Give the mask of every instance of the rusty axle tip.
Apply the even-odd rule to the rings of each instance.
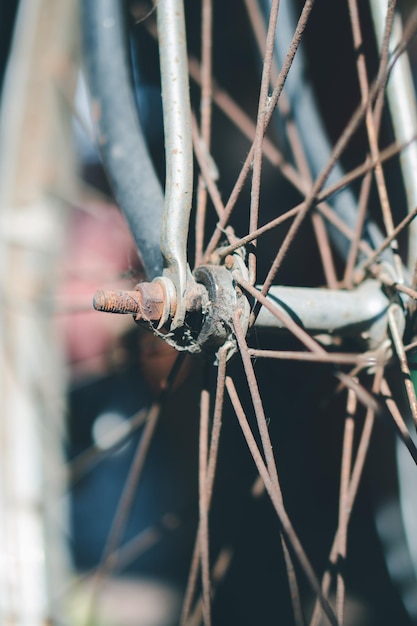
[[[162,287],[157,283],[148,283],[144,282],[137,285],[135,291],[113,290],[100,290],[96,292],[93,301],[94,308],[98,311],[121,314],[132,314],[136,316],[136,320],[145,319],[151,321],[159,321],[164,313],[165,297]]]
[[[95,294],[93,300],[93,305],[95,310],[105,312],[123,314],[141,314],[141,297],[140,293],[136,291],[110,290],[98,290]]]

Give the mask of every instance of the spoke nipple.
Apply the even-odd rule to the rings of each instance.
[[[235,260],[233,256],[231,255],[227,255],[225,259],[225,267],[230,270],[233,269],[233,268],[235,264]]]

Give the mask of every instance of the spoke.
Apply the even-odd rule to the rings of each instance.
[[[298,215],[305,207],[306,202],[302,202],[282,215],[269,222],[250,234],[240,239],[238,239],[231,244],[220,249],[219,254],[223,257],[237,249],[249,243],[258,237],[283,223],[289,219]],[[349,228],[327,204],[321,203],[321,193],[313,204],[322,215],[342,233],[343,233],[348,240],[353,240],[355,236],[354,232]],[[369,256],[373,253],[373,249],[364,241],[360,241],[359,246],[362,252]]]
[[[238,311],[233,315],[233,328],[238,344],[250,392],[260,434],[268,472],[274,485],[275,485],[277,497],[282,498],[278,477],[276,465],[272,450],[267,423],[262,401],[248,349],[244,335],[240,325],[240,316]]]
[[[212,100],[212,0],[202,0],[201,35],[202,40],[201,51],[202,62],[201,65],[201,101],[200,105],[201,121],[201,135],[205,150],[208,154],[210,150],[211,128]],[[197,267],[200,263],[202,258],[204,243],[204,231],[207,197],[206,184],[200,174],[198,184],[196,216],[196,241],[195,264]]]
[[[367,105],[365,119],[370,149],[372,157],[375,162],[375,177],[385,226],[388,236],[392,235],[394,227],[385,179],[379,155],[378,138],[378,128],[375,122],[369,97],[369,86],[364,53],[362,52],[363,46],[363,42],[356,0],[348,0],[349,9],[355,50],[360,51],[357,57],[357,71],[361,93],[362,101]],[[395,4],[395,0],[390,0],[388,5],[384,38],[381,51],[381,59],[380,66],[381,70],[385,72],[388,62],[388,52],[389,38],[391,33],[394,15]],[[391,241],[391,248],[394,255],[398,277],[402,278],[402,263],[398,256],[398,242],[393,238]],[[378,98],[382,103],[384,96],[382,90]]]
[[[213,99],[216,104],[250,141],[254,141],[255,135],[255,125],[252,121],[227,93],[217,85],[213,85]],[[285,178],[297,189],[302,193],[308,193],[309,188],[305,178],[301,176],[292,166],[285,161],[281,153],[265,136],[263,142],[263,151],[265,156],[273,166],[278,167]],[[327,188],[318,195],[314,205],[318,204],[374,169],[377,162],[368,159],[364,163],[345,175],[340,181]],[[235,249],[254,240],[262,234],[282,223],[281,216],[262,227],[252,232],[232,246],[228,247],[224,254],[229,254]],[[337,228],[349,239],[354,241],[357,234],[352,232],[332,211],[329,206],[320,204],[318,210]],[[392,158],[401,152],[417,138],[414,137],[399,146],[395,143],[380,152],[378,162],[382,163]],[[200,71],[200,65],[196,59],[191,58],[189,63],[190,75],[201,86]],[[359,248],[368,256],[372,253],[372,249],[363,241],[359,241]],[[287,219],[302,209],[303,203],[294,209],[286,213]]]
[[[388,310],[388,322],[395,350],[399,361],[402,374],[411,412],[415,427],[417,428],[417,399],[408,364],[407,358],[402,339],[402,334],[400,328],[400,324],[404,318],[402,308],[397,304],[391,304]]]
[[[155,525],[150,526],[141,531],[117,549],[111,556],[117,563],[117,571],[121,572],[140,557],[145,554],[166,537],[170,533],[178,529],[182,521],[176,514],[171,512],[163,515],[161,522]],[[71,593],[77,587],[92,579],[96,571],[96,567],[79,574],[64,587],[54,599],[57,600],[59,596]]]
[[[213,581],[213,588],[214,586],[213,595],[215,591],[219,583],[223,580],[227,573],[231,564],[233,556],[233,552],[228,548],[223,548],[220,553],[213,567],[211,576]],[[200,626],[203,611],[202,610],[202,602],[201,597],[197,602],[193,613],[188,621],[187,620],[186,626]]]
[[[123,435],[117,438],[113,444],[104,450],[94,445],[89,447],[74,458],[66,465],[66,470],[69,473],[71,485],[68,485],[68,488],[77,482],[97,464],[116,451],[130,439],[135,432],[144,425],[148,418],[148,410],[142,409],[133,415],[128,421],[128,427]]]
[[[305,626],[305,623],[297,578],[293,563],[292,557],[286,544],[282,532],[281,534],[281,543],[283,550],[284,558],[286,567],[293,612],[295,626]]]
[[[205,190],[208,190],[215,209],[219,218],[221,218],[224,213],[225,208],[221,198],[221,196],[213,177],[213,174],[207,161],[206,156],[202,147],[196,119],[193,112],[191,117],[194,152],[201,171],[201,181]]]
[[[266,460],[268,472],[275,487],[278,499],[282,503],[282,494],[275,461],[272,450],[272,446],[269,434],[267,422],[263,407],[255,374],[244,335],[240,325],[240,317],[237,312],[233,318],[233,325],[239,348],[251,396],[263,448],[264,455]],[[303,623],[302,613],[297,581],[290,554],[287,546],[283,537],[281,537],[289,582],[294,614],[298,624]]]
[[[200,422],[199,455],[199,528],[200,550],[201,572],[203,592],[203,608],[204,622],[205,626],[211,626],[211,605],[209,549],[208,501],[207,488],[208,437],[209,425],[210,393],[204,388],[201,395]]]
[[[388,248],[390,245],[396,238],[410,223],[417,215],[417,207],[411,212],[395,227],[390,236],[386,237],[382,243],[365,262],[360,269],[364,270],[368,269],[372,264],[376,262],[378,258],[384,250]]]
[[[296,125],[291,114],[290,105],[283,90],[277,105],[285,122],[287,134],[296,165],[299,173],[304,179],[305,184],[310,184],[310,172]],[[266,31],[264,19],[261,11],[259,3],[254,0],[245,0],[246,9],[248,13],[250,23],[252,27],[259,51],[263,58],[266,53],[266,48],[265,44],[266,38]],[[275,58],[273,60],[271,74],[272,79],[275,83],[278,79],[279,73]],[[268,140],[264,136],[264,143]],[[275,145],[272,149],[276,150]]]
[[[408,430],[404,420],[396,402],[386,379],[383,379],[381,386],[381,392],[384,397],[386,405],[395,425],[397,433],[407,448],[413,461],[417,466],[417,448]]]
[[[368,172],[365,176],[362,181],[358,205],[358,213],[354,236],[350,248],[346,264],[343,281],[346,287],[350,289],[353,288],[353,272],[357,262],[360,242],[365,221],[368,203],[372,182],[372,173]]]
[[[256,126],[250,117],[246,114],[226,91],[217,84],[213,82],[213,100],[216,105],[249,141],[253,143],[255,138]],[[301,184],[299,175],[292,165],[285,160],[282,154],[270,140],[264,135],[262,147],[265,156],[272,165],[279,168],[284,177],[296,187]],[[190,57],[189,62],[189,70],[191,78],[199,85],[201,85],[200,71],[200,65],[197,59]]]
[[[249,233],[257,228],[258,224],[262,162],[262,145],[265,132],[265,121],[268,105],[268,95],[271,78],[271,73],[274,49],[275,36],[280,0],[272,0],[266,42],[259,98],[257,120],[254,143],[253,144],[253,169],[251,191],[250,216],[249,221]],[[249,279],[252,285],[256,282],[256,256],[254,252],[250,252],[248,260],[249,268]]]
[[[332,625],[337,626],[337,620],[335,615],[327,600],[321,592],[320,586],[313,569],[293,528],[277,491],[276,486],[273,482],[263,460],[249,425],[238,396],[234,383],[230,377],[226,377],[226,387],[247,444],[263,482],[278,516],[287,545],[301,566],[312,589],[317,596],[326,615],[329,621]]]
[[[378,266],[374,266],[369,269],[375,277],[383,284],[399,292],[403,293],[407,295],[414,300],[417,300],[417,291],[403,284],[398,283],[390,276],[383,270],[385,269]]]
[[[256,299],[258,303],[267,308],[301,343],[312,352],[321,355],[328,355],[325,349],[286,313],[273,304],[259,291],[248,283],[237,270],[233,274],[234,278],[239,285]],[[334,371],[334,375],[341,381],[343,385],[353,390],[356,394],[360,402],[367,407],[377,408],[377,404],[375,400],[368,391],[350,376],[341,372]]]
[[[336,613],[338,618],[339,624],[343,624],[344,620],[345,587],[344,574],[344,569],[347,552],[347,536],[349,517],[349,487],[351,470],[354,428],[354,418],[357,406],[357,400],[355,394],[349,389],[347,403],[347,415],[345,421],[345,426],[343,444],[340,487],[338,538],[338,557],[339,567],[337,575],[336,606]]]
[[[137,492],[137,488],[147,454],[160,414],[162,407],[170,393],[185,357],[185,353],[179,353],[168,377],[166,386],[161,395],[160,400],[151,407],[143,433],[138,445],[122,494],[120,498],[107,540],[104,548],[102,557],[94,578],[87,623],[89,623],[94,612],[99,592],[105,580],[111,573],[116,565],[115,555],[117,555],[117,549],[122,538],[134,498]]]
[[[348,518],[349,520],[355,502],[364,467],[368,452],[375,419],[375,411],[372,409],[368,409],[366,415],[364,424],[357,452],[349,486],[348,500],[347,502]],[[324,595],[326,598],[330,588],[332,578],[332,568],[337,564],[339,541],[339,527],[335,535],[328,561],[330,566],[324,573],[321,587]],[[372,393],[379,394],[384,368],[381,366],[377,368],[372,387]],[[321,614],[321,607],[318,601],[316,602],[311,621],[309,626],[317,626],[319,622]]]
[[[213,421],[207,467],[207,487],[206,485],[207,511],[210,507],[216,470],[221,429],[226,369],[226,363],[227,349],[220,348],[218,355],[218,368],[216,394],[214,410]],[[197,582],[197,578],[200,559],[200,523],[199,523],[189,575],[186,592],[184,598],[183,606],[180,623],[184,626],[187,622],[190,613]]]
[[[307,189],[311,187],[312,181],[308,164],[295,122],[292,116],[289,104],[283,90],[278,105],[281,116],[285,122],[287,135],[294,158],[303,184]],[[324,272],[327,284],[330,288],[337,289],[337,278],[329,241],[322,217],[317,213],[313,213],[312,216],[313,227],[317,243],[318,250],[321,257]],[[259,50],[262,56],[266,56],[266,51],[264,43],[266,36],[263,17],[258,3],[253,0],[245,0],[246,7],[248,12]],[[275,62],[272,63],[271,74],[276,82],[279,73]],[[252,226],[249,233],[253,232],[254,228]]]
[[[267,111],[265,115],[263,133],[265,133],[270,122],[282,91],[284,84],[308,21],[311,10],[314,4],[314,0],[306,0],[300,17],[288,52],[285,59],[272,95],[268,103]],[[224,214],[219,223],[219,227],[212,237],[207,247],[205,254],[206,259],[214,250],[220,239],[222,231],[225,227],[229,219],[244,183],[249,173],[254,156],[254,143],[252,146],[246,158],[233,190],[226,205]]]
[[[262,290],[263,295],[266,295],[275,277],[307,214],[312,207],[316,197],[323,187],[333,168],[343,153],[363,118],[368,107],[368,103],[372,103],[385,86],[389,71],[386,66],[384,56],[381,60],[377,78],[372,88],[369,92],[367,99],[361,103],[352,116],[344,131],[335,145],[330,158],[326,166],[316,180],[310,193],[307,195],[304,207],[298,214],[290,227],[286,236],[283,241],[265,280]],[[391,25],[388,19],[384,32],[389,34]]]
[[[338,282],[332,253],[328,235],[323,218],[319,212],[313,211],[311,216],[314,232],[316,238],[317,246],[320,256],[325,277],[327,285],[330,289],[338,289]]]
[[[292,360],[316,363],[330,363],[352,365],[361,363],[364,366],[370,366],[376,364],[376,355],[373,353],[360,354],[350,353],[341,353],[333,352],[322,354],[318,354],[311,352],[304,352],[288,350],[289,351],[279,350],[266,350],[249,348],[249,353],[252,358],[266,358],[284,360]]]

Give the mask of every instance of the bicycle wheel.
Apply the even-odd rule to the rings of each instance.
[[[0,165],[1,243],[1,415],[0,524],[2,540],[0,563],[0,619],[1,623],[30,624],[58,623],[65,610],[65,599],[60,593],[63,585],[67,585],[70,567],[67,540],[67,504],[63,497],[66,481],[63,447],[65,429],[64,424],[65,365],[55,321],[55,295],[59,277],[58,268],[61,250],[65,242],[67,198],[73,193],[76,178],[71,136],[71,116],[63,101],[65,90],[70,94],[74,83],[77,14],[73,3],[40,1],[21,2],[16,11],[16,21],[7,69],[2,86],[0,133],[1,153]]]
[[[384,90],[394,75],[397,59],[413,33],[413,22],[392,53],[388,50],[394,15],[394,2],[386,8],[380,56],[368,50],[359,17],[369,33],[371,15],[351,2],[344,6],[332,37],[326,32],[325,56],[337,49],[337,39],[354,42],[353,48],[342,70],[344,93],[333,148],[323,147],[324,138],[316,117],[305,119],[303,110],[311,101],[311,92],[296,75],[300,72],[294,59],[304,29],[316,50],[320,38],[312,1],[304,4],[296,27],[290,30],[285,3],[264,3],[262,13],[256,3],[247,3],[257,38],[268,22],[262,75],[257,123],[253,125],[230,96],[211,81],[211,7],[207,2],[202,11],[201,68],[194,55],[187,60],[191,77],[202,85],[200,132],[196,116],[188,111],[187,96],[166,81],[182,82],[185,71],[184,49],[175,48],[185,33],[169,29],[174,18],[162,4],[157,8],[167,153],[167,204],[165,219],[172,223],[162,234],[162,250],[166,267],[163,277],[126,294],[98,293],[95,305],[104,310],[132,313],[178,349],[217,355],[218,369],[216,388],[211,397],[206,383],[201,400],[199,527],[182,619],[220,623],[221,609],[228,605],[227,596],[213,581],[231,552],[222,550],[218,532],[213,532],[209,543],[209,522],[225,502],[212,491],[222,408],[226,391],[279,520],[274,548],[269,535],[266,542],[279,564],[258,581],[265,595],[251,579],[242,595],[248,599],[255,588],[263,597],[263,621],[270,619],[271,604],[277,604],[276,613],[289,621],[289,601],[278,602],[272,591],[280,586],[280,574],[287,569],[295,623],[304,623],[303,613],[314,595],[319,599],[311,619],[316,624],[322,610],[331,624],[344,622],[345,584],[343,572],[350,560],[345,548],[348,524],[377,411],[389,416],[410,451],[415,449],[399,411],[415,413],[415,391],[410,382],[405,346],[412,336],[413,283],[399,253],[397,239],[415,216],[396,204],[397,214],[390,209],[390,196],[403,194],[397,178],[395,160],[391,169],[381,163],[397,150],[408,149],[414,133],[381,152],[379,143],[388,144],[391,131],[380,132]],[[312,472],[311,451],[296,438],[293,455],[308,455],[311,464],[303,468],[298,457],[294,468],[284,451],[272,456],[283,437],[289,447],[288,432],[268,416],[292,411],[289,399],[280,398],[277,412],[275,395],[269,391],[271,373],[260,359],[326,362],[330,367],[320,370],[326,395],[345,389],[347,404],[337,409],[341,416],[333,437],[343,439],[340,476],[340,499],[332,514],[326,509],[325,526],[333,516],[337,526],[330,558],[332,569],[325,569],[326,554],[316,555],[312,529],[322,523],[315,500],[295,505],[293,494],[281,489],[275,462],[279,463],[283,483],[291,485],[288,473]],[[226,150],[235,148],[233,140],[225,147],[225,132],[210,105],[212,101],[254,141],[227,202],[223,204],[218,187],[228,194],[219,165]],[[195,214],[197,228],[193,279],[184,261],[186,232],[190,205],[190,131],[200,175]],[[290,202],[291,190],[275,181],[268,184],[263,159],[268,159],[292,185],[301,202],[273,219],[268,205]],[[264,135],[279,101],[286,131],[280,145],[290,144],[288,161]],[[289,40],[289,51],[285,57],[277,44],[280,65],[274,90],[269,96],[274,58],[275,20],[282,12],[285,29],[276,38]],[[202,231],[207,195],[217,213],[218,224],[211,236]],[[370,589],[371,620],[398,619],[401,612],[387,618],[385,605],[377,605]],[[317,568],[324,571],[322,586],[294,530],[294,524],[304,536]],[[240,613],[229,613],[226,621],[254,620],[249,600]],[[287,231],[267,238],[264,233],[288,220],[294,219]],[[306,250],[320,260],[322,268],[309,259],[307,272],[298,260]],[[200,571],[202,600],[189,617]],[[323,469],[318,482],[332,490],[326,497],[329,504],[337,490],[333,481],[325,482]],[[336,579],[336,606],[333,610],[327,598],[333,575]],[[286,329],[292,340],[264,334],[263,329]],[[214,63],[222,26],[213,20]],[[331,195],[358,176],[360,180],[331,203]],[[247,538],[245,547],[247,574],[261,563],[251,560]],[[234,524],[223,533],[231,542],[238,541]],[[283,283],[308,285],[311,289],[293,290],[282,287]],[[234,379],[245,379],[249,391],[237,391]],[[355,593],[360,575],[346,572]],[[326,4],[320,21],[336,19]],[[313,82],[326,75],[322,58]],[[215,68],[214,75],[227,76],[232,60],[227,67]],[[307,365],[296,365],[297,381],[305,374]],[[252,171],[250,197],[242,187]],[[242,590],[242,577],[237,576],[238,566],[229,565]],[[180,59],[178,74],[169,64],[171,58]],[[181,203],[170,185],[176,185],[186,201]],[[185,142],[175,143],[169,125]],[[211,114],[221,130],[210,130]],[[408,399],[407,410],[401,402],[402,387]],[[187,152],[182,163],[171,156]],[[307,429],[306,422],[299,417],[298,429]],[[402,372],[403,382],[395,381],[395,371]],[[302,570],[306,579],[297,582],[297,571]],[[216,588],[216,597],[211,618],[211,598]],[[278,366],[274,377],[283,377],[283,369]],[[355,169],[344,177],[342,166]],[[286,509],[292,510],[295,521],[293,526]],[[295,349],[293,341],[301,342],[304,350]],[[299,520],[308,515],[309,529]],[[306,217],[311,218],[311,231],[306,227]],[[267,262],[276,252],[275,260],[269,268]],[[337,388],[329,382],[332,377],[338,381]],[[233,43],[224,57],[232,56]],[[281,287],[272,288],[277,276]],[[313,148],[307,138],[311,128]],[[321,192],[328,181],[330,192]],[[207,227],[215,220],[208,214]],[[210,440],[207,424],[214,429]],[[340,303],[345,295],[352,303]],[[212,497],[214,511],[208,515]],[[196,42],[189,37],[191,51]],[[327,282],[327,290],[317,289]],[[311,312],[318,309],[318,320]]]
[[[288,26],[289,7],[284,2],[233,4],[227,9],[205,1],[201,10],[187,6],[189,53],[186,57],[182,4],[159,1],[156,27],[153,13],[137,25],[134,38],[140,51],[145,39],[159,32],[166,152],[166,206],[138,123],[129,84],[128,57],[118,3],[100,2],[85,4],[86,62],[92,76],[91,89],[105,165],[142,257],[148,280],[129,292],[98,292],[95,307],[112,312],[133,313],[137,322],[174,347],[203,363],[199,444],[199,492],[197,534],[181,618],[181,623],[268,623],[275,618],[287,623],[317,623],[321,617],[329,623],[408,623],[385,575],[364,494],[356,504],[357,518],[351,516],[373,431],[392,424],[415,461],[415,446],[400,414],[407,412],[416,417],[416,401],[405,353],[413,344],[414,257],[409,245],[411,270],[405,268],[398,242],[416,214],[413,205],[407,218],[397,155],[415,149],[414,133],[392,142],[392,128],[381,128],[385,90],[414,31],[413,17],[393,52],[388,52],[396,3],[386,3],[380,54],[368,49],[370,14],[354,2],[323,3],[304,2],[295,26]],[[132,466],[130,482],[123,492],[95,580],[95,593],[121,556],[119,548],[145,456],[181,361],[177,360],[160,401],[151,408]],[[311,102],[311,90],[305,79],[306,64],[298,65],[301,78],[295,79],[300,42],[305,30],[305,55],[311,56],[311,80],[319,92],[326,58],[329,62],[346,57],[336,94],[338,106],[325,90],[321,105],[313,102],[314,118],[304,116],[303,101]],[[274,38],[281,19],[293,37],[285,55]],[[259,88],[255,43],[248,51],[249,28],[253,26],[264,60]],[[235,102],[246,99],[256,123]],[[193,85],[189,106],[187,69],[200,90]],[[144,57],[139,55],[137,76],[144,77]],[[239,126],[228,134],[224,115]],[[198,180],[192,180],[193,151],[198,167]],[[243,44],[247,66],[238,68],[243,52],[236,44]],[[232,96],[213,82],[213,75],[232,92]],[[192,27],[201,19],[201,39]],[[333,38],[327,37],[329,20],[333,20]],[[162,243],[159,247],[159,225],[163,214]],[[330,119],[326,105],[341,115]],[[318,122],[330,128],[327,140]],[[250,151],[238,133],[250,138]],[[196,234],[189,232],[190,210]],[[318,396],[328,399],[325,409],[319,404]],[[318,54],[318,71],[313,69],[314,54]],[[408,96],[402,106],[414,106]],[[342,42],[351,42],[348,55]]]

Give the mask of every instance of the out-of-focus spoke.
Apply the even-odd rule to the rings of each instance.
[[[148,409],[143,409],[139,411],[128,420],[128,428],[122,436],[118,437],[114,444],[110,446],[105,450],[95,445],[89,447],[74,458],[65,466],[69,474],[71,486],[78,481],[97,464],[124,445],[129,438],[140,428],[144,425],[148,417]]]
[[[400,322],[403,318],[403,314],[402,310],[398,304],[393,304],[389,307],[388,314],[388,322],[394,346],[400,365],[409,404],[415,427],[417,428],[417,400],[415,391],[410,372],[402,338],[402,334],[400,330]]]
[[[365,176],[362,181],[358,205],[358,211],[355,232],[355,236],[351,243],[345,269],[343,281],[346,287],[351,289],[353,286],[353,273],[357,260],[359,250],[359,246],[365,221],[367,208],[372,182],[372,173],[368,172]]]
[[[202,183],[206,191],[208,190],[215,209],[219,218],[223,215],[225,209],[222,201],[221,196],[214,179],[200,142],[201,140],[199,133],[196,119],[194,114],[192,113],[191,121],[192,123],[192,130],[194,151],[201,171]]]
[[[355,394],[349,389],[347,403],[347,415],[345,421],[345,426],[343,444],[340,487],[339,514],[338,537],[338,559],[339,567],[337,575],[336,604],[336,612],[339,624],[343,624],[344,620],[345,584],[343,571],[347,553],[347,535],[349,516],[349,486],[351,469],[354,429],[354,416],[356,412],[357,402]]]
[[[141,475],[144,464],[163,405],[170,393],[185,358],[185,353],[179,353],[167,379],[166,385],[161,394],[159,401],[154,404],[149,411],[146,424],[140,440],[122,493],[116,511],[104,549],[100,564],[95,573],[86,623],[90,623],[101,587],[106,577],[110,575],[116,564],[115,558],[118,546],[122,537]]]
[[[233,556],[233,551],[228,547],[222,549],[212,569],[212,573],[211,575],[213,583],[213,594],[214,596],[217,585],[225,578],[231,564]],[[201,597],[197,602],[193,613],[190,617],[185,626],[200,626],[202,615],[202,601]]]
[[[298,561],[312,589],[319,599],[322,608],[332,625],[337,626],[337,619],[332,609],[327,600],[322,593],[319,583],[312,567],[294,530],[277,491],[276,486],[273,482],[263,460],[249,425],[232,379],[226,376],[226,388],[253,459],[274,507],[281,524],[282,531],[285,537],[287,545]]]

